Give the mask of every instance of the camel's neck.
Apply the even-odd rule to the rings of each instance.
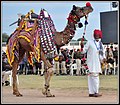
[[[74,36],[76,28],[75,23],[71,22],[68,21],[68,23],[63,32],[64,33],[68,36]]]
[[[64,46],[64,45],[69,43],[72,38],[74,37],[76,28],[75,25],[75,23],[74,22],[70,22],[68,19],[68,22],[64,30],[60,32],[56,32],[54,38],[55,41],[57,46],[59,47]]]

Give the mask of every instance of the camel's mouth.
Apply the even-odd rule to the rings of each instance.
[[[84,12],[87,14],[91,13],[93,10],[94,9],[90,6],[91,7],[86,7],[84,8]]]
[[[80,9],[80,13],[79,14],[80,18],[84,16],[86,16],[93,11],[93,9],[90,5],[90,7],[83,7]]]
[[[77,21],[78,23],[80,19],[80,18],[85,17],[83,16],[87,17],[87,15],[93,11],[93,9],[90,3],[88,4],[87,2],[86,6],[82,7],[80,7],[73,5],[73,8],[70,14],[74,17],[72,17],[73,19],[72,20],[76,19]],[[76,18],[76,17],[77,17],[78,18]]]

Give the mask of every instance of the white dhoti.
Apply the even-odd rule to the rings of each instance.
[[[94,75],[90,74],[89,76],[88,74],[88,84],[89,94],[99,93],[99,82],[100,84],[99,78],[99,74]]]

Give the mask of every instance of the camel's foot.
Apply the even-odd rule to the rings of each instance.
[[[54,97],[56,96],[51,94],[49,89],[42,89],[43,96],[44,95],[46,95],[46,97]]]
[[[43,95],[46,95],[47,93],[47,89],[43,88],[42,91]]]
[[[18,92],[13,92],[13,95],[16,95],[18,97],[24,96]]]
[[[46,95],[46,97],[54,97],[56,96],[51,94],[49,88]]]

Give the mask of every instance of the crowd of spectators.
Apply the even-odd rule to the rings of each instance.
[[[86,54],[81,54],[81,50],[79,49],[71,49],[73,50],[65,49],[61,48],[59,51],[59,57],[54,59],[53,63],[54,65],[54,74],[57,75],[74,75],[78,76],[82,75],[86,75],[87,73],[88,68],[86,62],[86,58],[87,58]],[[38,74],[42,76],[43,74],[44,76],[44,70],[45,66],[43,61],[37,62],[38,61],[34,58],[33,57],[33,62],[34,62],[33,66],[28,63],[26,56],[24,56],[23,60],[19,63],[18,72],[19,75],[23,74],[26,75],[32,74],[34,75],[38,75]],[[106,69],[107,73],[108,74],[113,74],[113,70],[115,66],[116,68],[118,64],[118,50],[116,46],[113,50],[113,48],[112,44],[109,48],[107,45],[106,52],[106,62],[102,66],[103,74],[104,74]],[[9,85],[9,83],[7,79],[10,74],[10,72],[12,69],[8,63],[7,61],[7,57],[5,53],[6,52],[3,52],[2,57],[2,85]],[[116,75],[117,73],[117,67],[116,69]],[[76,66],[73,66],[74,65]]]
[[[113,48],[112,44],[111,46],[107,46],[106,49],[106,60],[107,60],[105,64],[106,64],[106,66],[103,70],[105,71],[102,72],[106,71],[104,69],[106,69],[108,75],[109,74],[113,74],[114,68],[115,70],[116,75],[118,71],[118,67],[117,69],[118,65],[118,51],[117,47]]]

